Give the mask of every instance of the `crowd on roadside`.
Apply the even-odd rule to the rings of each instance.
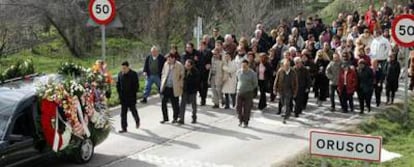
[[[305,17],[300,13],[290,22],[283,18],[277,27],[268,32],[263,23],[257,24],[253,37],[241,37],[238,41],[235,34],[228,34],[221,36],[219,28],[214,28],[211,35],[204,35],[198,49],[190,42],[185,45],[185,53],[179,55],[177,45],[171,45],[170,52],[163,56],[155,46],[151,48],[151,54],[146,58],[143,72],[146,79],[144,94],[141,104],[146,102],[154,83],[157,87],[161,96],[162,124],[169,121],[167,103],[171,102],[173,113],[173,123],[184,124],[186,105],[192,104],[192,123],[197,123],[197,107],[206,105],[207,95],[209,88],[212,93],[213,108],[235,109],[238,114],[239,126],[248,127],[249,120],[254,98],[259,98],[257,109],[262,110],[267,108],[268,104],[277,102],[279,106],[276,113],[281,115],[284,110],[284,124],[288,120],[292,112],[296,118],[307,108],[309,96],[316,98],[319,107],[328,101],[332,112],[339,111],[346,113],[359,111],[360,115],[372,110],[371,100],[375,97],[374,106],[394,104],[395,93],[398,89],[401,70],[400,54],[401,50],[391,38],[390,32],[392,20],[399,14],[414,14],[414,0],[412,0],[406,5],[395,5],[393,9],[385,1],[378,10],[372,4],[365,13],[351,12],[339,13],[337,18],[329,25],[323,22],[318,15]],[[117,84],[122,106],[122,132],[127,132],[126,113],[128,108],[136,108],[136,84],[135,72],[128,67],[129,63],[125,62],[119,75]],[[414,55],[411,51],[409,62],[410,90],[414,88]],[[355,94],[358,98],[358,108],[353,102]],[[339,99],[341,107],[335,106],[335,99]],[[139,120],[138,114],[134,115],[138,128]],[[384,91],[387,99],[380,99]]]

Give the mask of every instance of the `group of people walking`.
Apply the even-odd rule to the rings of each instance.
[[[173,112],[172,123],[184,124],[187,103],[192,105],[192,123],[197,123],[197,107],[206,105],[208,88],[212,93],[213,110],[222,107],[226,109],[234,108],[237,112],[240,126],[248,127],[251,111],[254,106],[253,99],[258,98],[259,102],[257,107],[260,111],[268,108],[268,102],[278,101],[277,115],[285,111],[283,122],[286,123],[293,111],[295,117],[299,117],[307,107],[309,96],[313,92],[318,106],[322,107],[325,101],[330,100],[330,111],[337,111],[335,100],[339,99],[341,111],[345,113],[357,111],[353,99],[357,94],[360,114],[372,109],[371,105],[372,97],[375,96],[375,105],[380,106],[383,101],[381,97],[385,84],[386,104],[394,103],[395,94],[398,89],[401,66],[398,58],[400,54],[399,49],[390,37],[390,24],[395,15],[402,13],[413,13],[412,4],[407,8],[391,10],[386,2],[377,12],[372,5],[362,17],[358,12],[348,13],[339,13],[337,19],[333,21],[332,26],[325,25],[318,16],[303,18],[300,12],[290,24],[283,18],[278,26],[267,34],[262,23],[257,24],[253,37],[249,40],[245,36],[236,41],[236,35],[228,34],[222,37],[218,28],[213,28],[213,36],[205,35],[196,50],[193,43],[189,42],[185,46],[185,52],[180,55],[177,46],[172,45],[168,54],[164,56],[159,53],[159,49],[155,46],[151,48],[151,54],[145,60],[143,74],[146,78],[144,96],[140,103],[146,103],[152,87],[155,83],[161,96],[162,124],[170,121],[168,114],[167,103],[171,102]],[[139,118],[135,108],[136,102],[137,81],[136,73],[128,68],[129,63],[125,62],[118,78],[117,86],[122,106],[122,132],[127,132],[126,115],[127,109],[130,107],[139,128]],[[411,68],[410,74],[413,74],[414,55],[412,52],[410,62]],[[414,75],[411,75],[411,81],[414,82]]]

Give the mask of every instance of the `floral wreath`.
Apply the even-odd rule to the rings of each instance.
[[[93,72],[89,68],[85,73],[84,77],[79,77],[75,79],[70,79],[61,83],[51,80],[46,84],[41,85],[37,87],[37,93],[40,98],[41,96],[40,107],[40,123],[43,133],[44,138],[47,144],[52,147],[53,151],[58,152],[64,150],[69,146],[72,140],[82,140],[86,138],[102,139],[108,136],[111,125],[107,111],[106,98],[106,88],[112,81],[107,79],[108,73],[104,74],[100,72]],[[97,129],[105,132],[103,137],[95,135],[103,135],[101,134],[97,134]],[[80,69],[84,69],[83,67],[79,67]],[[67,69],[59,69],[65,71]]]

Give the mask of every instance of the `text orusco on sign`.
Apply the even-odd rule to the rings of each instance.
[[[315,131],[310,131],[310,151],[311,155],[342,158],[348,159],[370,161],[375,161],[380,162],[381,158],[382,138],[380,137],[357,135],[342,133],[335,133]]]

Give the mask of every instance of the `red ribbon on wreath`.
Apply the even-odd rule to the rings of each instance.
[[[52,147],[54,143],[55,131],[57,130],[54,128],[54,124],[52,122],[53,119],[56,119],[56,115],[57,111],[56,111],[58,106],[56,103],[43,99],[41,102],[41,123],[43,131],[44,136],[46,141],[48,145]],[[62,138],[62,134],[58,133],[59,135],[59,143],[58,148],[62,148],[61,147],[63,143]],[[60,120],[56,120],[54,121],[58,121]]]

